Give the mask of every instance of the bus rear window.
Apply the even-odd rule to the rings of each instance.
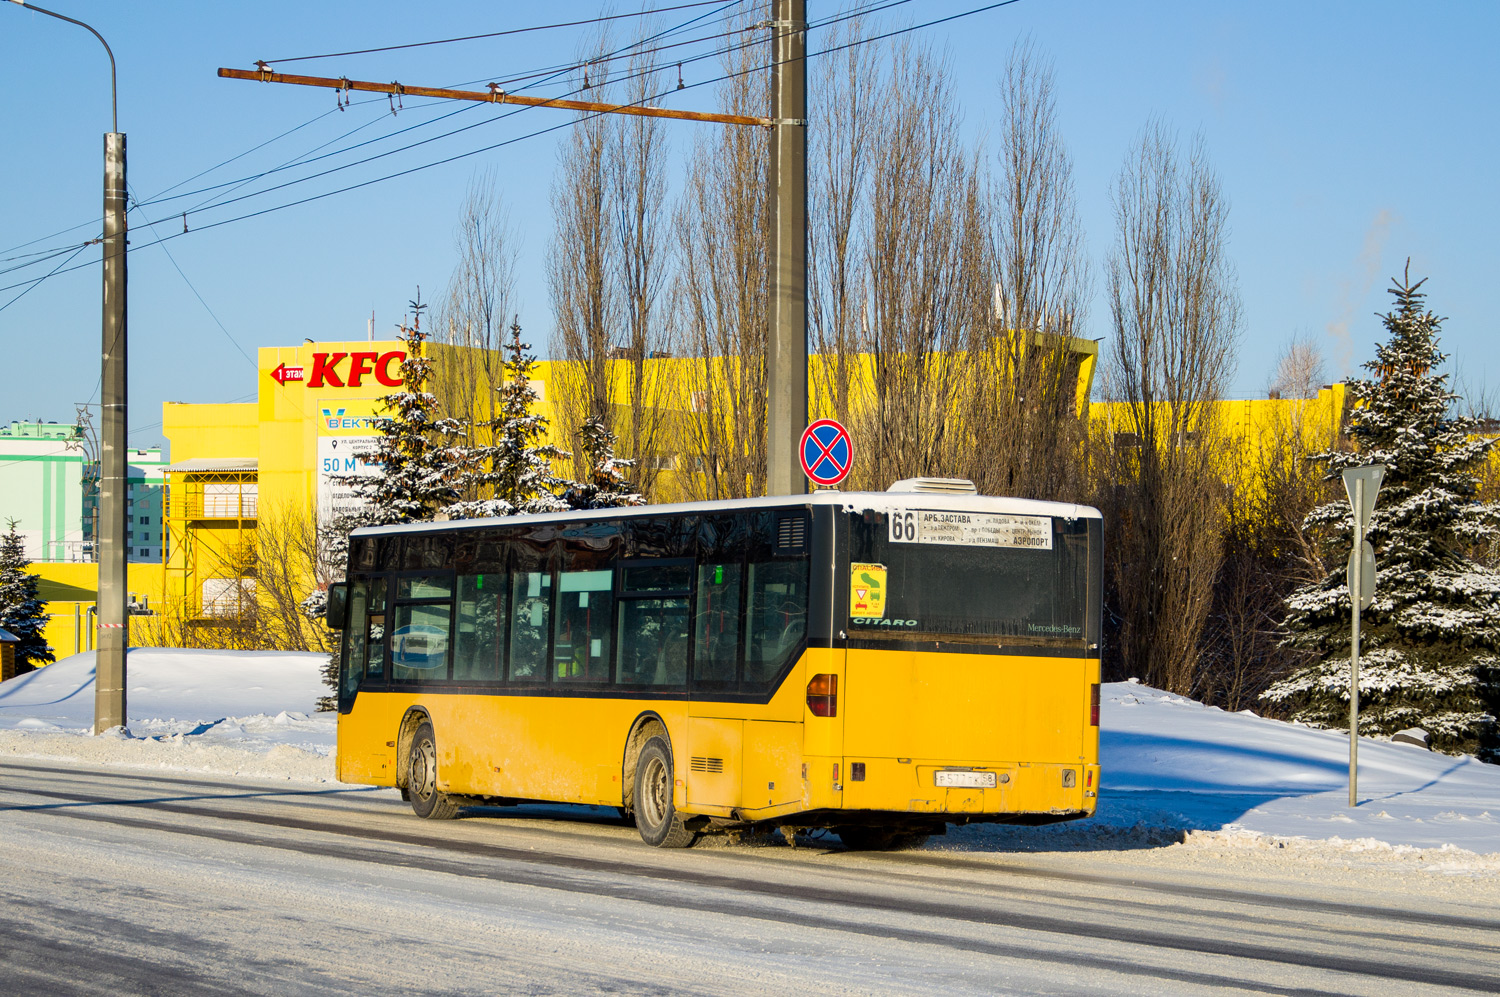
[[[850,636],[868,639],[951,638],[1040,643],[1083,640],[1088,622],[1088,520],[964,513],[910,511],[897,513],[851,513],[851,540],[848,570]]]

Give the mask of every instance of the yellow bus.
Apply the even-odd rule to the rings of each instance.
[[[421,818],[452,818],[463,807],[545,801],[620,807],[648,844],[683,848],[706,832],[830,827],[849,848],[900,848],[959,823],[1044,823],[1088,816],[1097,803],[1102,519],[1091,507],[975,495],[968,482],[916,478],[882,493],[819,492],[804,496],[639,507],[360,529],[351,535],[347,580],[331,593],[329,624],[342,629],[336,774],[344,782],[398,787]]]

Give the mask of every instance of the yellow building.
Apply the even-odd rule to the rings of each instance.
[[[278,537],[310,536],[313,522],[330,518],[352,501],[352,489],[335,477],[370,472],[353,455],[371,445],[378,399],[398,389],[405,346],[398,340],[321,342],[259,349],[257,401],[239,404],[166,403],[163,408],[163,431],[169,442],[166,563],[159,565],[132,564],[129,579],[138,605],[174,617],[184,628],[232,625],[264,594],[258,581],[266,572],[267,547],[260,535],[274,524]],[[1310,401],[1257,400],[1218,403],[1219,422],[1247,447],[1271,445],[1286,424],[1331,443],[1343,414],[1343,386],[1337,385]],[[93,646],[89,614],[95,593],[96,565],[38,565],[54,619],[47,636],[60,655]],[[651,358],[638,368],[668,387],[658,395],[668,423],[667,438],[679,436],[705,409],[694,389],[726,380],[729,372],[705,379],[704,360]],[[1077,378],[1079,411],[1108,427],[1120,418],[1116,407],[1088,401],[1098,357],[1097,343],[1070,338],[1068,376]],[[556,441],[569,419],[557,410],[557,377],[573,376],[568,365],[539,362],[532,383]],[[658,492],[671,499],[687,493],[681,478],[697,471],[686,447],[665,447],[684,453],[662,458]],[[812,416],[831,415],[826,393],[830,358],[814,356],[809,366]],[[854,398],[870,396],[875,381],[874,358],[862,354],[846,366]],[[628,398],[627,384],[638,370],[629,357],[610,363],[616,398]],[[162,633],[146,623],[159,617],[132,620],[132,641],[145,642]],[[486,403],[476,397],[475,418],[487,418]]]

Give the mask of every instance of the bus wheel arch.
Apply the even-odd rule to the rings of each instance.
[[[417,729],[424,723],[432,724],[432,719],[424,707],[410,707],[403,716],[398,731],[396,740],[395,785],[405,791],[408,787],[408,775],[411,748]]]
[[[645,711],[635,719],[625,742],[621,771],[622,807],[628,814],[633,812],[635,783],[641,750],[652,737],[661,737],[670,746],[670,737],[664,720],[654,711]]]

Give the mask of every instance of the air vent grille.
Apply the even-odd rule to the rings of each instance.
[[[690,760],[690,770],[694,772],[713,773],[723,773],[723,759],[714,757],[692,756]]]
[[[776,553],[803,553],[806,548],[807,521],[805,516],[793,514],[780,517],[777,526]]]

